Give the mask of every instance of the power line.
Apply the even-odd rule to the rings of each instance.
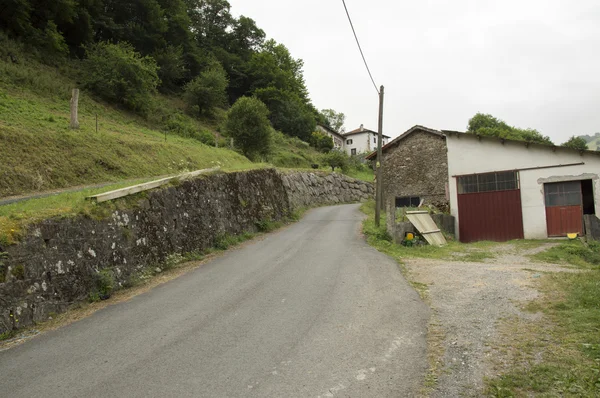
[[[374,80],[366,60],[362,49],[358,38],[352,22],[348,9],[346,5],[345,0],[342,0],[350,25],[354,34],[355,39],[359,49],[361,55],[369,75],[374,87],[378,94],[379,94],[379,90]]]

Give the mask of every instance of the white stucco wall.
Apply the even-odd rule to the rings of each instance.
[[[346,152],[350,155],[352,151],[352,149],[356,149],[356,154],[371,152],[377,149],[377,134],[370,132],[365,132],[363,133],[353,134],[345,137],[345,141],[344,146]],[[383,137],[382,146],[387,144],[390,138]],[[352,144],[348,144],[348,140],[352,140]]]
[[[543,183],[589,179],[593,179],[596,216],[600,216],[600,154],[590,153],[581,154],[576,151],[558,148],[554,151],[550,148],[537,145],[526,147],[524,143],[506,142],[502,144],[499,140],[482,138],[481,141],[475,136],[453,134],[447,137],[448,155],[449,185],[451,212],[456,218],[456,233],[458,238],[458,226],[460,222],[458,211],[457,180],[452,176],[480,173],[576,163],[584,162],[582,165],[519,171],[523,214],[524,238],[529,239],[547,238],[547,231]]]

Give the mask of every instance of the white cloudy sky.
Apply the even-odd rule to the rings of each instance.
[[[386,86],[384,133],[394,137],[416,124],[441,129],[465,130],[469,118],[477,112],[490,113],[515,126],[536,128],[559,144],[572,135],[600,132],[600,1],[596,0],[397,0],[345,0],[377,84]],[[287,46],[294,57],[305,61],[304,74],[313,102],[318,109],[331,108],[346,114],[346,129],[351,130],[363,123],[372,130],[377,128],[377,94],[369,79],[356,46],[341,0],[230,0],[233,14],[250,16],[271,37]]]

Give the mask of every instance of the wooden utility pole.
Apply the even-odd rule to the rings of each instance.
[[[384,88],[384,86],[382,85],[379,92],[379,108],[378,131],[377,153],[376,168],[376,206],[375,223],[378,228],[380,225],[380,216],[382,204],[382,196],[383,192],[382,179],[382,161],[383,119]]]
[[[72,92],[72,97],[70,103],[70,128],[73,129],[79,129],[78,114],[78,107],[79,89],[73,89]]]

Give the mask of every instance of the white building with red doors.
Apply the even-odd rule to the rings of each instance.
[[[444,131],[447,146],[449,198],[451,213],[456,219],[457,238],[464,242],[481,240],[538,239],[557,236],[564,236],[569,233],[583,234],[583,214],[594,214],[600,218],[600,151],[580,151],[568,148],[483,137],[472,134]]]

